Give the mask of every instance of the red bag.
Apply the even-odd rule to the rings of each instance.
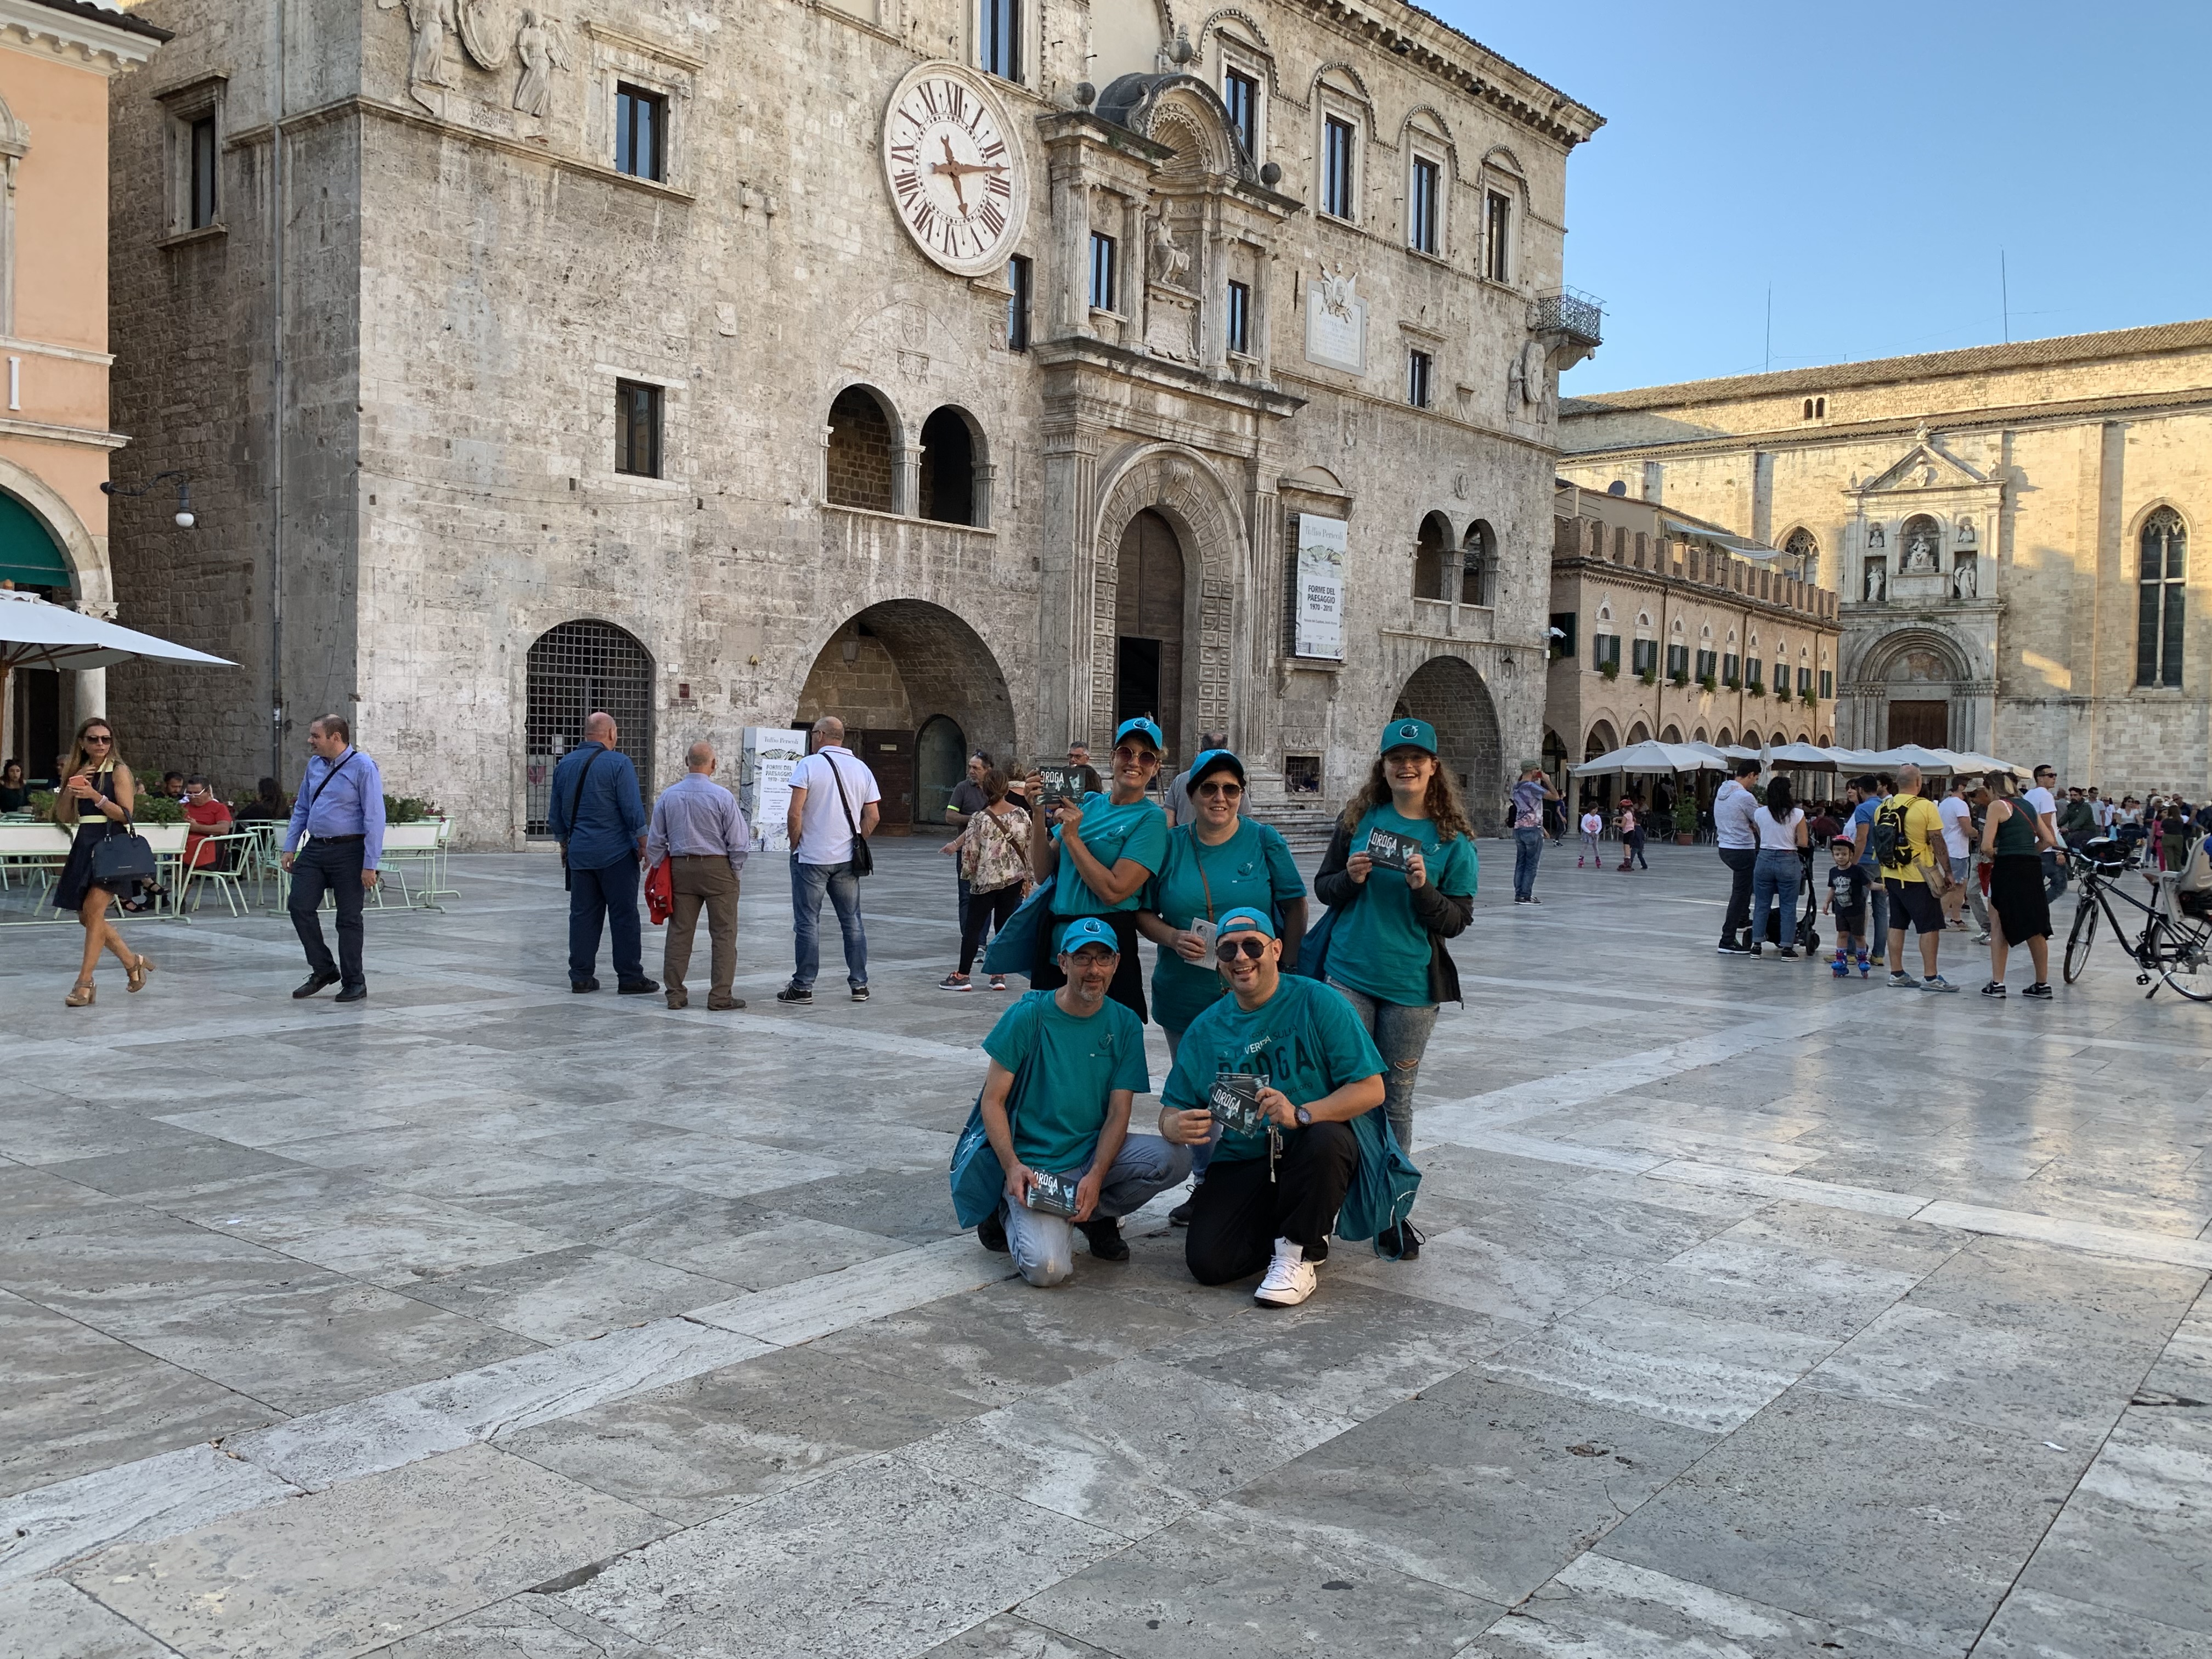
[[[665,925],[672,911],[672,877],[669,862],[665,857],[648,872],[645,884],[645,894],[648,917],[653,926]]]

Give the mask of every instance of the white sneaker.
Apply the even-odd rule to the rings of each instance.
[[[1268,1306],[1288,1307],[1298,1305],[1311,1296],[1318,1285],[1316,1267],[1304,1259],[1302,1247],[1283,1237],[1275,1241],[1274,1253],[1265,1277],[1255,1292],[1255,1302]]]

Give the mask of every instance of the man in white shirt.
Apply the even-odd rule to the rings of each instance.
[[[2057,836],[2056,817],[2057,810],[2054,791],[2057,777],[2054,768],[2045,763],[2033,769],[2033,785],[2022,796],[2051,828],[2052,848],[2063,845]],[[2057,850],[2045,850],[2041,854],[2045,876],[2046,899],[2055,899],[2068,886],[2069,872]]]
[[[835,907],[840,923],[852,1000],[867,1002],[866,945],[860,906],[856,841],[865,841],[879,818],[880,790],[869,768],[843,745],[844,726],[835,716],[823,716],[812,726],[813,750],[792,772],[787,825],[791,848],[795,966],[792,981],[775,999],[785,1006],[810,1006],[819,965],[818,915],[825,891]]]
[[[1966,796],[1966,779],[1954,775],[1944,797],[1938,803],[1943,836],[1954,873],[1959,877],[1942,894],[1941,904],[1947,927],[1963,931],[1966,927],[1962,915],[1968,885],[1967,872],[1971,870],[1970,836],[1972,811]]]
[[[1748,934],[1754,872],[1758,855],[1758,839],[1753,817],[1759,803],[1752,788],[1760,769],[1757,760],[1746,758],[1734,762],[1735,776],[1721,787],[1715,798],[1713,811],[1718,855],[1732,873],[1732,884],[1718,947],[1719,953],[1747,957],[1752,953]]]

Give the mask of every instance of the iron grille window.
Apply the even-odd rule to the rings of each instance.
[[[1231,281],[1227,285],[1226,324],[1226,348],[1231,353],[1249,355],[1250,288],[1243,283]]]
[[[650,477],[661,477],[663,390],[658,386],[618,380],[616,390],[617,472]]]
[[[1415,250],[1433,255],[1439,252],[1438,216],[1440,204],[1441,168],[1438,163],[1423,156],[1413,161],[1408,229],[1409,244]]]
[[[1256,157],[1258,131],[1257,124],[1259,89],[1257,79],[1234,68],[1226,69],[1224,78],[1224,100],[1232,127],[1249,157]]]
[[[1632,643],[1632,669],[1639,675],[1649,672],[1656,673],[1659,646],[1656,641],[1639,639]]]
[[[1330,116],[1324,122],[1322,197],[1322,211],[1334,216],[1347,220],[1353,216],[1354,129],[1351,122]]]
[[[2178,513],[2162,507],[2146,522],[2140,540],[2137,686],[2181,686],[2185,633],[2185,587],[2186,530]]]
[[[1670,678],[1687,675],[1689,662],[1689,648],[1685,645],[1669,645],[1667,653],[1667,672]]]
[[[1094,309],[1112,312],[1115,310],[1116,274],[1116,252],[1115,239],[1103,233],[1094,231],[1091,234],[1090,306]]]
[[[1509,197],[1498,191],[1486,192],[1485,220],[1485,273],[1490,279],[1501,283],[1510,282],[1510,249],[1511,205]]]
[[[1823,669],[1819,672],[1819,697],[1824,701],[1833,697],[1833,673],[1832,670]]]
[[[217,217],[217,167],[216,128],[214,114],[209,113],[192,120],[190,130],[190,192],[187,228],[195,229],[214,225]]]
[[[1006,325],[1006,341],[1009,350],[1022,351],[1029,349],[1030,343],[1030,314],[1033,278],[1032,262],[1026,257],[1016,256],[1009,260],[1006,273],[1009,293]]]
[[[1414,349],[1409,351],[1407,363],[1407,401],[1412,407],[1423,408],[1430,407],[1432,372],[1432,357],[1427,351]]]
[[[574,621],[555,627],[531,646],[526,660],[526,831],[535,837],[547,835],[553,769],[561,757],[581,742],[586,716],[604,710],[617,720],[619,749],[635,766],[645,798],[652,799],[653,666],[642,646],[624,630],[599,621]]]
[[[618,83],[616,104],[616,169],[618,173],[656,181],[665,179],[665,96],[626,83]]]
[[[982,0],[982,67],[990,74],[1017,82],[1021,82],[1021,0]]]

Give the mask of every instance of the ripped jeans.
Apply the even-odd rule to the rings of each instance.
[[[1349,1002],[1373,1038],[1384,1063],[1384,1105],[1388,1120],[1401,1150],[1412,1156],[1413,1097],[1421,1060],[1438,1015],[1437,1005],[1408,1006],[1379,1000],[1331,978],[1326,982]]]

